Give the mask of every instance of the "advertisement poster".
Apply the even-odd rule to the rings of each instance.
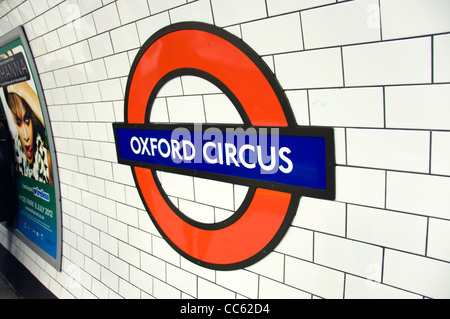
[[[16,180],[18,199],[18,208],[15,219],[15,229],[26,238],[31,247],[36,249],[44,258],[49,259],[58,267],[60,256],[60,200],[53,143],[46,106],[35,65],[22,28],[18,28],[0,39],[0,99],[2,110],[6,116],[9,130],[13,141],[13,147],[15,154]]]

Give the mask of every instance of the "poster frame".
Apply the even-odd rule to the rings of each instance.
[[[53,178],[53,186],[55,199],[56,229],[56,252],[55,257],[50,255],[25,235],[14,227],[11,232],[43,259],[58,271],[61,271],[62,253],[62,223],[61,200],[61,194],[55,145],[46,101],[39,75],[31,49],[23,26],[19,26],[0,37],[0,49],[15,41],[20,40],[29,66],[31,75],[34,81],[41,108],[44,121],[47,124],[45,128],[47,133]]]

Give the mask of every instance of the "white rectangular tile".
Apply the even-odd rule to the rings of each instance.
[[[230,210],[234,210],[234,197],[233,185],[229,183],[222,182],[200,178],[194,178],[195,198],[198,202],[214,206]]]
[[[93,82],[107,79],[108,77],[104,60],[102,59],[99,59],[91,61],[85,63],[84,65],[89,82]]]
[[[30,40],[29,43],[31,50],[35,58],[47,53],[46,45],[42,36],[39,38],[32,40]]]
[[[168,10],[181,5],[186,4],[186,0],[168,0],[164,1],[152,0],[148,0],[151,14],[154,15],[157,13],[167,10]]]
[[[431,173],[436,174],[450,175],[450,132],[432,132],[432,140],[431,163]]]
[[[71,84],[70,80],[69,71],[66,67],[65,69],[60,69],[53,71],[54,76],[55,78],[55,82],[56,82],[58,87],[60,87],[67,86]]]
[[[215,21],[218,26],[228,26],[234,24],[248,21],[263,18],[267,16],[265,1],[263,0],[249,0],[245,1],[235,0],[212,0],[211,3],[213,10]]]
[[[82,63],[92,59],[92,58],[89,46],[87,41],[83,41],[72,45],[70,49],[71,49],[72,54],[74,61],[74,63]],[[61,34],[60,37],[61,39]]]
[[[108,181],[105,181],[105,193],[107,198],[115,200],[121,202],[125,202],[125,195],[124,186],[120,184]]]
[[[205,113],[207,123],[222,123],[229,124],[233,123],[242,125],[243,121],[236,108],[234,105],[225,94],[215,94],[213,95],[206,95],[203,97],[204,101]]]
[[[358,1],[350,1],[338,4],[305,11],[301,13],[304,39],[306,49],[317,48],[368,42],[379,41],[381,37],[379,29],[379,24],[373,24],[371,18],[373,12],[369,9],[373,8],[378,9],[378,0],[360,0]]]
[[[114,107],[112,102],[100,102],[98,103],[94,103],[93,106],[96,121],[101,122],[107,122],[112,123],[110,122],[115,122]]]
[[[257,298],[257,289],[258,275],[254,273],[247,271],[243,269],[227,271],[221,271],[217,272],[216,277],[216,283],[224,287],[232,290],[248,298]]]
[[[141,294],[139,288],[138,288],[127,281],[121,278],[119,278],[119,289],[118,293],[122,296],[127,299],[135,299],[140,298]],[[128,277],[127,280],[129,280]]]
[[[236,294],[236,293],[230,290],[220,286],[212,282],[199,277],[198,284],[198,298],[201,299],[231,299],[235,298]]]
[[[109,30],[111,30],[120,26],[120,20],[119,15],[116,4],[112,3],[97,10],[93,13],[93,17],[97,31],[99,34]]]
[[[449,298],[450,294],[448,288],[450,284],[450,264],[436,260],[392,250],[386,250],[385,255],[385,264],[383,272],[383,283],[396,287],[401,287],[407,290],[416,292],[430,298],[444,299]]]
[[[285,283],[291,286],[299,288],[301,290],[322,298],[336,299],[340,299],[343,297],[344,289],[343,285],[344,283],[344,273],[325,267],[298,259],[286,257],[286,261]]]
[[[348,205],[347,228],[347,234],[348,238],[354,239],[365,242],[410,252],[418,254],[424,254],[425,250],[427,234],[427,219],[424,217],[390,211],[359,206]]]
[[[126,260],[129,265],[132,265],[136,267],[139,267],[140,263],[140,253],[138,249],[124,242],[119,241],[119,258],[120,258],[125,261]]]
[[[62,16],[61,15],[58,7],[54,7],[56,8],[51,9],[44,14],[49,30],[54,30],[62,26],[63,24]]]
[[[314,250],[314,262],[336,269],[340,270],[363,277],[368,276],[369,269],[374,265],[381,266],[383,254],[382,253],[382,248],[372,245],[366,244],[340,237],[331,236],[326,234],[319,233],[315,233]],[[381,281],[381,273],[379,278],[372,278]]]
[[[224,93],[220,89],[210,82],[200,77],[187,75],[183,75],[181,78],[182,92],[186,95],[215,94],[219,94]]]
[[[71,51],[69,47],[65,47],[55,51],[56,60],[56,64],[58,68],[64,68],[73,65],[74,63],[73,57]]]
[[[150,275],[135,267],[130,267],[130,283],[134,285],[140,289],[148,293],[148,294],[152,294],[153,292],[153,277]],[[137,298],[141,298],[140,294]]]
[[[183,97],[175,97],[167,99],[168,106],[169,116],[171,122],[187,123],[205,123],[205,118],[203,100],[201,96],[185,96]]]
[[[446,120],[450,117],[450,85],[441,84],[435,85],[405,86],[386,87],[386,126],[394,128],[441,129],[450,129],[450,121]]]
[[[313,232],[308,230],[303,229],[296,227],[290,227],[281,241],[275,249],[275,251],[305,260],[312,261],[313,259]]]
[[[43,36],[43,39],[45,43],[46,48],[48,52],[54,51],[59,49],[62,47],[60,39],[58,33],[55,31],[53,31],[48,33]]]
[[[152,252],[153,256],[157,257],[163,260],[176,266],[180,266],[180,256],[164,239],[157,237],[154,236],[152,239]]]
[[[154,277],[164,280],[166,276],[166,263],[162,260],[146,252],[141,252],[141,269]]]
[[[291,91],[286,91],[286,94],[295,117],[296,123],[299,125],[310,125],[310,120],[308,100],[308,94],[307,90],[293,90]]]
[[[161,182],[167,194],[173,196],[182,198],[190,200],[194,200],[194,182],[193,177],[186,176],[182,175],[163,172],[161,172]]]
[[[116,209],[117,211],[116,216],[117,220],[123,223],[134,227],[138,227],[138,213],[137,209],[128,205],[121,203],[116,203]],[[131,231],[131,226],[127,228]]]
[[[41,15],[42,16],[36,16],[35,19],[30,22],[32,27],[34,31],[34,36],[38,37],[43,35],[49,31],[46,22],[45,17]],[[5,23],[4,20],[5,19],[2,19],[3,23]],[[9,20],[8,23],[10,23]]]
[[[195,21],[213,24],[214,20],[211,7],[211,4],[209,0],[199,0],[194,2],[188,6],[182,6],[174,8],[169,11],[170,19],[172,23],[187,21]]]
[[[108,234],[115,238],[119,240],[118,242],[119,246],[118,246],[119,248],[122,242],[127,242],[128,238],[128,229],[127,225],[121,222],[111,218],[108,218]]]
[[[79,0],[78,2],[80,9],[81,14],[84,15],[85,15],[101,7],[102,5],[102,0]]]
[[[153,296],[158,299],[180,299],[181,297],[181,291],[171,286],[164,282],[157,279],[154,279],[154,283],[153,292],[154,290]]]
[[[167,265],[167,282],[176,288],[188,294],[193,297],[197,297],[197,276],[194,275],[180,268],[171,265]]]
[[[166,100],[165,98],[156,98],[153,103],[151,110],[150,117],[150,122],[152,122],[159,123],[157,122],[167,123],[169,122],[169,118]]]
[[[399,0],[395,1],[385,0],[381,0],[380,4],[381,8],[381,20],[383,35],[383,39],[390,39],[417,36],[426,34],[446,32],[450,31],[450,21],[448,18],[448,12],[450,12],[450,3],[445,0]]]
[[[77,37],[78,41],[80,41],[91,37],[96,35],[97,33],[92,15],[88,15],[78,19],[75,23],[74,21],[75,26],[75,30]]]
[[[109,33],[104,33],[99,35],[92,38],[88,39],[89,46],[91,50],[92,58],[94,59],[102,57],[109,55],[113,53],[113,49],[111,39]]]
[[[179,199],[178,203],[178,207],[183,214],[192,219],[199,222],[209,224],[214,223],[214,209],[212,206],[204,205],[196,202]]]
[[[431,38],[419,38],[413,39],[349,46],[343,48],[343,60],[346,86],[355,86],[401,84],[431,83]]]
[[[302,291],[273,280],[263,277],[260,278],[259,293],[259,298],[264,299],[311,299],[311,294]]]
[[[143,45],[155,32],[164,27],[170,24],[170,19],[168,13],[160,13],[162,14],[153,15],[147,18],[140,20],[136,23],[140,41]]]
[[[278,0],[267,0],[267,4],[269,15],[276,15],[289,12],[297,11],[324,5],[334,3],[337,1],[333,0]]]
[[[149,15],[150,13],[147,0],[120,0],[116,2],[116,3],[122,25],[125,25],[129,23],[145,17]]]
[[[275,56],[275,63],[276,75],[282,86],[285,89],[317,88],[328,87],[341,87],[343,83],[341,55],[340,49],[331,48],[333,49],[325,49],[299,52],[283,54]]]
[[[448,244],[450,241],[450,221],[448,220],[437,219],[431,218],[429,222],[429,228],[427,248],[427,256],[450,262],[450,251],[448,248]]]
[[[347,275],[345,285],[345,299],[369,299],[373,300],[378,299],[421,299],[422,297],[416,294],[411,293],[397,288],[382,284],[376,281],[371,279],[370,276],[367,278],[362,278],[350,275]],[[373,273],[381,272],[381,268],[380,270],[374,268]]]
[[[384,127],[383,92],[381,87],[373,88],[351,88],[316,90],[309,90],[309,102],[311,121],[311,125],[359,127]]]
[[[98,83],[94,82],[93,83],[83,84],[80,86],[83,99],[83,101],[87,103],[92,102],[97,102],[102,100]]]
[[[58,6],[60,10],[62,18],[64,23],[68,23],[73,21],[81,17],[81,11],[77,1],[70,0],[69,1],[65,1],[63,2]],[[35,1],[38,2],[40,1]]]
[[[123,95],[121,83],[119,79],[113,79],[111,80],[107,80],[99,82],[99,87],[102,99],[104,101],[120,100],[123,99]]]
[[[446,34],[444,35],[440,35],[434,36],[434,49],[433,53],[434,55],[434,80],[436,83],[443,82],[450,82],[450,62],[448,58],[450,55],[450,34]]]
[[[71,85],[73,86],[66,87],[65,90],[67,98],[67,102],[70,103],[80,103],[84,102],[84,101],[81,90],[81,85]]]
[[[427,173],[429,170],[430,134],[425,131],[413,131],[374,129],[347,129],[347,160],[349,165],[377,168],[421,172]]]
[[[25,2],[18,6],[18,10],[21,15],[23,18],[24,22],[26,22],[34,18],[35,16],[35,14],[31,5],[31,2]]]
[[[297,13],[275,17],[243,24],[241,27],[242,31],[243,40],[248,44],[260,55],[264,55],[284,52],[297,51],[303,49],[300,20],[300,15]]]
[[[128,76],[128,75],[130,71],[130,66],[127,53],[125,52],[123,53],[122,53],[107,57],[104,58],[105,66],[109,78],[124,77]]]
[[[385,197],[385,172],[381,170],[368,169],[348,167],[340,166],[336,166],[336,200],[351,203],[366,205],[376,207],[384,207]]]
[[[71,82],[72,85],[79,84],[87,82],[87,78],[86,71],[83,65],[76,65],[68,68],[69,75]]]
[[[299,204],[299,209],[293,221],[293,225],[304,228],[322,232],[344,236],[345,235],[346,221],[346,207],[344,203],[315,199],[306,197],[302,197]]]
[[[129,244],[145,252],[151,252],[151,234],[148,233],[139,229],[140,228],[129,227]],[[142,257],[142,253],[141,255],[141,266],[143,262]]]
[[[140,48],[140,43],[139,38],[137,33],[136,24],[132,23],[110,31],[111,36],[111,40],[115,53],[117,53],[133,49]]]
[[[247,268],[250,271],[254,272],[263,276],[269,278],[276,280],[280,282],[284,280],[284,255],[276,252],[272,252],[266,256],[262,259]]]
[[[388,172],[387,177],[387,208],[390,209],[447,219],[450,219],[450,198],[448,195],[450,191],[450,179],[444,177],[418,174],[394,172]]]

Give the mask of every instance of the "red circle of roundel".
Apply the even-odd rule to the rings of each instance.
[[[147,110],[149,99],[159,81],[170,72],[185,69],[197,69],[212,75],[224,84],[238,99],[251,124],[255,126],[271,126],[282,127],[288,124],[282,99],[280,95],[281,89],[267,70],[257,54],[237,38],[219,28],[201,23],[180,23],[164,28],[149,39],[138,54],[131,71],[126,94],[125,120],[129,123],[142,124],[147,122]],[[138,167],[133,167],[134,176],[141,196],[155,225],[170,245],[188,259],[209,268],[218,269],[233,269],[245,267],[264,257],[280,240],[292,220],[298,201],[293,194],[266,189],[257,188],[249,205],[240,218],[227,227],[212,230],[199,228],[181,219],[168,203],[166,197],[160,191],[151,169]]]

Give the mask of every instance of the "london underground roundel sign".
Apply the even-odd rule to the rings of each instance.
[[[124,123],[113,123],[119,163],[130,165],[141,197],[149,215],[165,240],[177,251],[189,260],[208,268],[225,270],[243,268],[256,262],[273,250],[288,229],[297,210],[301,195],[334,200],[335,192],[334,136],[331,128],[297,126],[287,98],[272,72],[258,55],[240,39],[217,27],[207,24],[190,22],[171,25],[155,33],[143,46],[137,55],[130,72],[126,90]],[[243,125],[179,123],[158,124],[149,122],[150,113],[159,90],[169,81],[183,75],[198,76],[212,83],[222,90],[233,103],[243,120]],[[230,218],[214,224],[207,224],[191,219],[176,208],[168,198],[156,174],[158,170],[249,186],[249,191],[242,205]]]

